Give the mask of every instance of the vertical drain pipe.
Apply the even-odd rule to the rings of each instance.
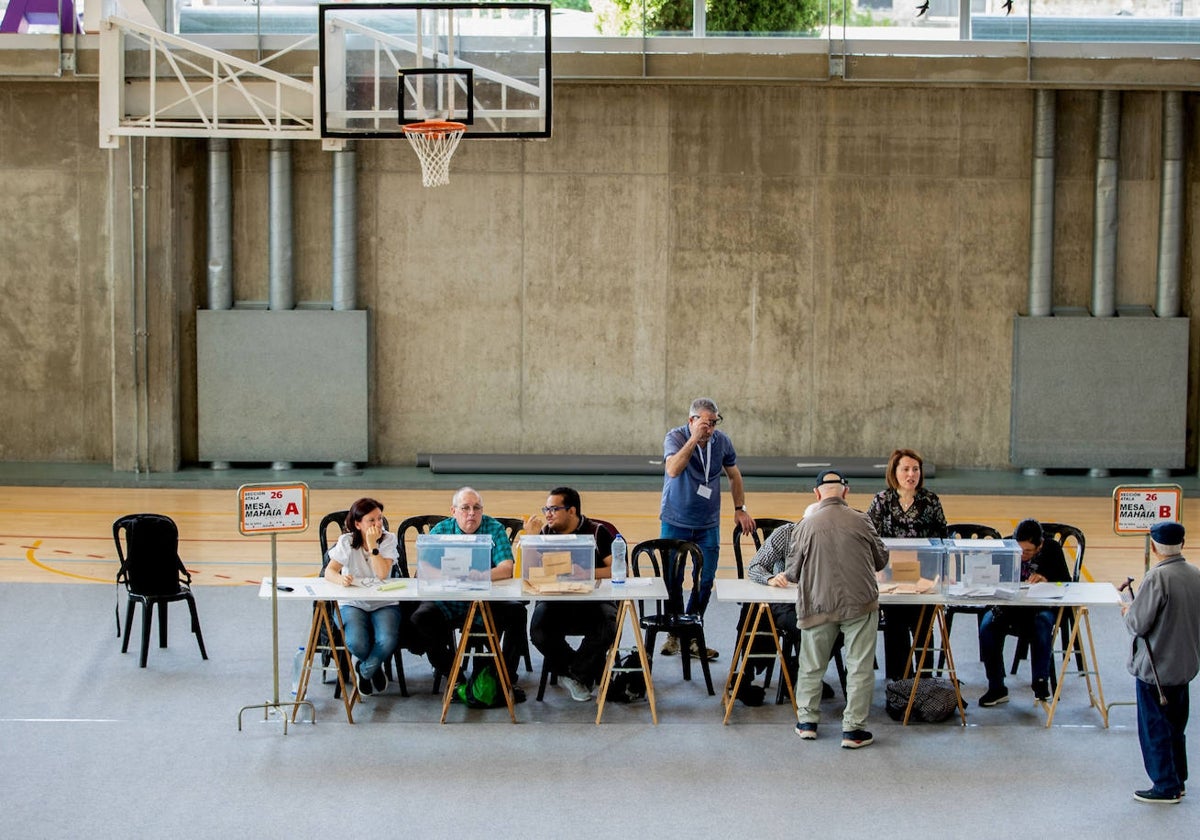
[[[1056,95],[1055,90],[1039,89],[1035,92],[1033,181],[1031,191],[1031,221],[1029,287],[1029,316],[1044,317],[1052,315],[1054,199],[1055,177]]]
[[[1181,310],[1180,278],[1181,274],[1185,184],[1184,175],[1184,139],[1183,94],[1179,91],[1167,91],[1162,94],[1162,164],[1155,314],[1161,318],[1179,317]]]
[[[1097,131],[1097,157],[1094,208],[1092,303],[1091,310],[1093,317],[1112,317],[1116,315],[1115,290],[1118,220],[1120,129],[1121,105],[1120,91],[1104,90],[1100,95]]]
[[[208,310],[228,310],[233,308],[232,258],[233,254],[230,144],[227,138],[211,138],[207,141],[208,155],[207,276]],[[209,467],[214,470],[227,470],[232,467],[229,461],[212,461]]]
[[[1180,283],[1182,267],[1182,247],[1184,225],[1185,163],[1183,94],[1179,91],[1167,91],[1162,94],[1162,166],[1155,313],[1159,318],[1173,318],[1182,315]],[[1155,467],[1151,472],[1152,479],[1167,479],[1170,475],[1170,470]]]
[[[292,152],[290,141],[273,139],[269,143],[269,310],[291,310],[295,308],[295,298],[293,268]],[[292,469],[291,461],[274,461],[271,468],[277,471]]]
[[[354,140],[346,141],[342,149],[333,152],[332,261],[332,307],[334,311],[350,311],[357,307],[357,265],[356,150]],[[351,461],[336,461],[333,472],[337,475],[358,475],[357,465]]]
[[[1033,152],[1033,168],[1031,188],[1031,221],[1028,313],[1030,317],[1048,317],[1052,315],[1053,289],[1053,253],[1056,119],[1056,92],[1048,89],[1037,89],[1035,93]],[[1044,475],[1044,468],[1025,467],[1022,474],[1029,476]]]

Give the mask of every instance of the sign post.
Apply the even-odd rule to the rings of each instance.
[[[1148,571],[1150,560],[1150,528],[1162,522],[1181,522],[1183,495],[1180,485],[1119,485],[1113,491],[1114,532],[1119,535],[1145,535],[1144,569]]]
[[[238,715],[238,729],[241,730],[242,713],[249,709],[263,708],[265,722],[273,712],[282,718],[285,736],[287,732],[288,714],[281,714],[281,706],[292,706],[294,716],[297,706],[307,706],[311,723],[315,723],[315,709],[308,700],[281,703],[279,696],[278,582],[276,534],[281,533],[302,532],[308,529],[308,486],[301,482],[283,485],[267,484],[248,484],[239,488],[239,531],[246,536],[271,534],[271,590],[273,642],[273,695],[271,701],[242,707]]]

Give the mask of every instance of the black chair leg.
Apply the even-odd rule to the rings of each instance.
[[[709,664],[705,639],[702,629],[698,636],[698,646],[700,653],[699,657],[702,671],[705,681],[707,689],[709,695],[715,695]]]
[[[550,675],[548,666],[543,662],[536,699],[538,702],[543,701],[545,692]]]
[[[126,623],[123,641],[121,651],[123,653],[127,653],[131,635],[132,622],[136,603],[133,598],[129,598],[127,602],[127,606]]]
[[[192,632],[195,634],[200,651],[204,660],[208,659],[203,639],[194,598],[188,596],[187,601],[190,613],[192,626]],[[163,604],[163,611],[160,615],[160,621],[165,612],[165,604]]]
[[[164,648],[168,647],[168,608],[169,602],[164,600],[159,603],[159,619],[158,623],[159,633],[159,647]]]
[[[154,602],[150,600],[143,601],[143,609],[140,659],[139,666],[145,668],[147,664],[148,650],[151,631],[153,608]]]
[[[393,659],[395,664],[395,680],[397,683],[402,697],[408,697],[409,695],[407,687],[405,670],[403,665],[401,648],[398,648],[393,655]]]

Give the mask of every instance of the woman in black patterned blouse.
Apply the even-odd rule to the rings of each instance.
[[[947,524],[938,496],[923,486],[923,461],[918,453],[910,449],[896,449],[890,457],[886,476],[889,487],[875,495],[866,513],[879,534],[883,538],[946,538]],[[882,610],[884,617],[885,676],[889,681],[903,678],[914,636],[918,639],[924,633],[925,625],[918,626],[920,608],[915,606],[892,606]]]

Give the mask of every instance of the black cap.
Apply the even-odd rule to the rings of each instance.
[[[847,481],[841,472],[835,469],[823,470],[818,475],[814,489],[825,484],[836,484],[847,485]]]

